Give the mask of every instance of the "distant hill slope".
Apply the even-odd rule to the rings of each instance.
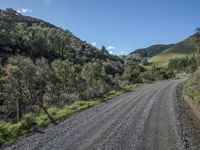
[[[120,61],[122,60],[118,57],[110,54],[105,50],[102,51],[75,36],[68,30],[64,30],[49,23],[42,20],[27,16],[24,16],[14,10],[9,8],[5,10],[0,10],[0,62],[6,62],[7,58],[14,55],[18,55],[18,54],[30,57],[34,60],[40,57],[43,57],[51,61],[58,58],[63,59],[68,59],[74,63],[83,64],[92,61],[104,61],[108,60],[115,61]]]
[[[172,47],[174,45],[172,44],[167,45],[161,44],[156,44],[158,45],[153,45],[149,47],[145,48],[138,49],[132,52],[126,56],[123,57],[123,59],[126,63],[126,61],[131,62],[134,64],[137,64],[144,63],[147,59],[148,58],[155,56],[159,54],[168,48]]]
[[[137,53],[141,55],[141,57],[152,57],[157,55],[169,48],[173,46],[174,44],[165,45],[163,44],[159,44],[157,45],[153,45],[149,47],[145,48],[138,49],[130,53],[132,56],[132,54],[136,54]]]
[[[195,47],[195,42],[194,35],[178,43],[167,49],[158,55],[151,58],[150,61],[151,62],[157,62],[161,64],[159,65],[166,66],[168,64],[169,60],[174,58],[187,57],[185,56],[191,57],[194,53],[196,48]]]

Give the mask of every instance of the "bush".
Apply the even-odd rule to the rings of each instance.
[[[2,146],[4,144],[9,144],[15,142],[17,138],[21,125],[21,123],[12,124],[3,122],[0,122],[0,146]]]
[[[190,58],[188,57],[178,58],[172,59],[169,61],[168,68],[174,70],[182,72],[193,73],[196,71],[197,67],[197,63],[195,57],[196,56],[194,56]]]
[[[198,72],[197,72],[189,78],[186,83],[184,87],[184,90],[185,94],[191,98],[192,98],[192,99],[196,105],[200,105],[200,80],[199,76],[200,78],[200,73]]]
[[[21,122],[21,126],[20,129],[22,134],[25,134],[31,131],[35,131],[37,128],[37,123],[35,119],[35,115],[33,114],[27,114],[27,115],[23,117],[23,119],[19,122]]]

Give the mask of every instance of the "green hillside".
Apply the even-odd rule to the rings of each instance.
[[[176,58],[187,57],[185,56],[190,57],[194,54],[196,48],[195,47],[194,36],[192,36],[182,41],[167,49],[158,55],[151,58],[150,61],[151,62],[156,62],[160,63],[161,66],[166,66],[168,63],[170,59]]]
[[[125,62],[128,61],[128,62],[132,62],[134,64],[140,64],[144,62],[148,58],[155,56],[159,54],[165,50],[173,46],[174,44],[165,45],[163,44],[156,44],[158,45],[153,45],[149,47],[145,48],[137,49],[132,52],[123,58]]]
[[[142,56],[140,57],[152,57],[157,55],[169,48],[173,46],[174,44],[165,45],[163,44],[156,44],[158,45],[153,45],[149,47],[145,48],[138,49],[130,53],[130,55],[139,54]]]
[[[100,50],[86,42],[75,36],[68,30],[63,29],[55,26],[43,20],[23,15],[19,13],[11,8],[4,10],[0,10],[0,30],[1,28],[0,35],[0,63],[5,63],[10,56],[22,55],[23,56],[29,57],[34,61],[38,58],[44,57],[50,62],[56,59],[60,59],[64,60],[67,59],[74,63],[79,64],[84,64],[93,61],[93,62],[110,60],[113,61],[122,61],[116,56],[108,54],[110,53],[106,50]]]

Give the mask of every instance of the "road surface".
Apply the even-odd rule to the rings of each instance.
[[[89,150],[93,149],[100,150],[109,150],[113,149],[118,150],[165,150],[200,149],[197,139],[195,139],[194,134],[184,110],[177,97],[177,86],[185,80],[184,78],[178,80],[172,80],[159,82],[152,84],[145,85],[131,92],[125,94],[80,113],[76,114],[59,124],[60,125],[50,127],[44,130],[44,133],[37,133],[19,141],[17,144],[4,149],[35,150]]]

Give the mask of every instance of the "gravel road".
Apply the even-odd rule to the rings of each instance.
[[[177,97],[177,88],[185,79],[184,78],[177,80],[172,80],[159,82],[152,84],[145,85],[131,92],[125,94],[80,113],[76,114],[62,122],[59,125],[50,127],[44,130],[44,133],[37,133],[21,140],[15,145],[5,148],[5,150],[13,149],[26,150],[88,150],[95,149],[99,150],[103,149],[108,150],[114,149],[118,150],[165,150],[200,149],[199,141],[195,139],[195,135],[189,123],[187,116]]]

